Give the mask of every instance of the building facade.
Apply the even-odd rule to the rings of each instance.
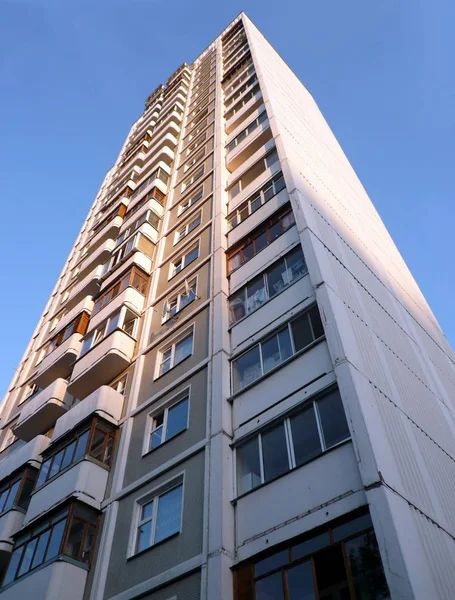
[[[383,600],[390,599],[452,600],[455,596],[455,514],[451,506],[455,491],[455,355],[377,213],[310,94],[247,17],[241,13],[191,65],[184,64],[147,98],[145,111],[133,125],[116,162],[106,176],[3,402],[0,427],[0,599],[131,600]]]

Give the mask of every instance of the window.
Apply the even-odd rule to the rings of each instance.
[[[230,230],[241,223],[262,206],[282,190],[285,189],[285,183],[281,171],[261,187],[261,188],[245,201],[239,205],[236,209],[227,216],[228,228]]]
[[[183,431],[188,428],[188,418],[189,396],[185,394],[185,397],[166,409],[156,414],[149,416],[151,424],[147,451],[151,451]]]
[[[9,447],[10,446],[19,439],[14,435],[14,429],[17,424],[17,422],[14,423],[14,424],[10,426],[7,430],[4,438],[4,442],[2,446],[2,451]]]
[[[140,509],[138,523],[136,531],[135,553],[140,552],[180,532],[181,528],[181,518],[183,494],[183,483],[169,490],[140,505]]]
[[[169,180],[169,175],[160,167],[159,167],[139,185],[131,195],[131,201],[140,195],[152,182],[157,179],[161,180],[166,186]]]
[[[250,100],[256,96],[256,94],[260,94],[260,87],[257,82],[250,90],[244,94],[241,98],[230,110],[225,113],[225,118],[227,122],[230,119],[247,104]]]
[[[126,272],[103,293],[95,302],[94,307],[92,312],[92,316],[96,315],[100,310],[106,306],[116,297],[128,287],[131,286],[145,296],[149,276],[135,266]]]
[[[202,211],[199,211],[198,215],[185,225],[175,231],[174,246],[178,243],[194,230],[201,224],[202,216]]]
[[[84,335],[87,329],[89,321],[89,315],[85,312],[83,312],[69,324],[50,340],[44,346],[41,353],[39,362],[40,362],[55,349],[62,344],[73,335],[77,333],[78,334]]]
[[[189,282],[185,282],[185,286],[176,294],[168,299],[163,306],[163,322],[175,316],[178,312],[182,310],[196,298],[197,279],[195,278]]]
[[[205,165],[202,165],[191,177],[182,182],[181,187],[181,191],[182,193],[189,187],[194,183],[201,177],[202,177],[205,171]]]
[[[331,448],[349,439],[350,435],[340,395],[337,389],[333,390],[313,400],[305,402],[303,409],[266,428],[245,443],[238,446],[236,453],[237,475],[237,495],[245,493],[264,483],[268,482],[283,474],[312,460]]]
[[[205,149],[202,149],[199,151],[186,162],[184,166],[184,172],[186,172],[205,156]]]
[[[90,423],[71,432],[70,436],[65,436],[65,440],[60,441],[55,449],[53,446],[43,453],[44,458],[36,483],[36,489],[40,488],[43,484],[57,475],[71,465],[74,464],[88,455],[94,458],[107,466],[110,466],[114,446],[116,429],[112,424],[95,416]]]
[[[272,169],[279,164],[279,158],[275,148],[258,161],[244,173],[241,176],[233,186],[228,190],[229,196],[230,201],[255,180],[267,169]]]
[[[128,259],[133,254],[138,251],[142,253],[149,258],[153,257],[155,247],[155,243],[142,233],[139,232],[134,235],[117,250],[113,253],[109,262],[108,262],[103,274],[104,275],[111,270]]]
[[[193,328],[188,332],[184,333],[182,337],[168,347],[167,347],[159,353],[159,368],[158,377],[164,374],[181,362],[193,353]]]
[[[30,501],[32,491],[36,478],[36,469],[26,469],[20,476],[16,476],[11,482],[11,479],[5,483],[3,485],[0,489],[0,515],[13,508],[21,508],[25,510],[27,509]]]
[[[109,223],[118,216],[122,218],[124,217],[126,212],[126,208],[125,204],[121,203],[115,210],[110,213],[101,221],[96,223],[92,230],[92,236],[96,235],[100,231]],[[104,211],[101,212],[100,217],[101,215]]]
[[[252,258],[295,224],[294,214],[291,208],[288,206],[281,211],[277,213],[255,230],[227,253],[228,265],[228,272],[230,273]]]
[[[201,186],[198,190],[194,192],[191,196],[181,202],[178,207],[178,214],[179,216],[203,197],[203,186]]]
[[[4,587],[16,579],[29,572],[42,564],[63,554],[83,563],[90,563],[91,554],[95,541],[98,523],[98,514],[93,508],[74,502],[69,508],[59,512],[22,532],[18,537],[11,555],[10,563],[3,582]]]
[[[260,600],[290,600],[303,599],[308,600],[325,599],[350,600],[354,598],[365,600],[391,600],[370,515],[363,510],[355,512],[286,543],[239,567],[235,575],[239,597]],[[344,529],[344,536],[339,539],[338,534],[339,529]]]
[[[170,274],[169,279],[176,275],[191,263],[198,258],[199,254],[199,242],[188,250],[186,254],[182,255],[176,259],[171,262],[170,269]]]
[[[145,223],[147,223],[153,227],[158,232],[160,228],[161,218],[152,210],[147,210],[142,216],[137,219],[118,236],[115,246],[116,248],[126,241],[129,236],[133,234],[135,230]]]
[[[152,200],[156,200],[161,206],[164,206],[164,202],[166,197],[164,193],[155,186],[151,191],[146,194],[143,198],[126,211],[125,220],[130,218],[134,214],[148,202]]]
[[[310,345],[324,335],[322,324],[317,306],[315,305],[298,316],[272,335],[266,338],[232,361],[233,393],[238,392],[281,364],[296,353]]]
[[[116,330],[122,330],[135,339],[137,335],[137,330],[139,322],[139,317],[130,309],[124,306],[112,314],[109,318],[104,321],[97,327],[89,332],[84,338],[79,356],[79,358],[83,356],[96,345]]]
[[[305,259],[300,244],[282,258],[274,263],[264,272],[251,280],[238,291],[229,298],[230,319],[232,325],[261,306],[270,299],[303,276],[307,274],[307,269]]]
[[[127,381],[128,377],[128,374],[125,374],[119,379],[114,382],[114,383],[110,384],[110,388],[111,387],[115,390],[123,395],[125,395]]]
[[[24,402],[33,396],[39,393],[44,389],[40,387],[35,383],[33,383],[26,386],[24,395],[20,403]]]
[[[267,119],[267,114],[265,110],[251,123],[243,130],[229,143],[227,147],[227,151],[230,152],[252,133],[257,127]]]

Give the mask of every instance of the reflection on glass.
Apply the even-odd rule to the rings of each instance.
[[[365,600],[389,600],[390,596],[382,565],[378,547],[373,531],[371,531],[358,537],[345,542],[345,546],[350,566],[356,592],[356,597]]]
[[[272,429],[262,434],[262,445],[264,469],[264,478],[266,482],[284,473],[289,470],[289,463],[284,426],[284,423],[282,423]]]
[[[287,579],[289,600],[316,600],[316,598],[313,581],[313,574],[311,561],[307,561],[287,570]]]
[[[259,453],[258,438],[256,437],[239,447],[236,452],[237,464],[237,481],[238,495],[246,492],[261,484],[260,464]]]
[[[282,578],[281,572],[278,572],[256,582],[255,587],[255,600],[284,600],[284,596]]]

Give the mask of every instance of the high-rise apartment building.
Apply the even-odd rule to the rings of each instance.
[[[0,448],[0,600],[386,600],[453,600],[455,596],[455,381],[454,354],[362,186],[309,93],[246,16],[241,13],[191,65],[185,63],[147,98],[145,111],[133,125],[118,158],[103,183],[32,338],[2,406]]]

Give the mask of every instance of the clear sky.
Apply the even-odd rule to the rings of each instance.
[[[1,0],[0,5],[0,158],[2,229],[0,236],[2,288],[9,292],[1,295],[0,396],[6,389],[107,169],[112,165],[132,122],[142,113],[144,99],[184,61],[191,62],[242,9],[247,13],[312,93],[375,204],[448,337],[455,343],[455,326],[452,310],[455,282],[453,274],[454,243],[455,71],[453,67],[455,7],[453,0],[252,0],[219,2],[178,0]]]

